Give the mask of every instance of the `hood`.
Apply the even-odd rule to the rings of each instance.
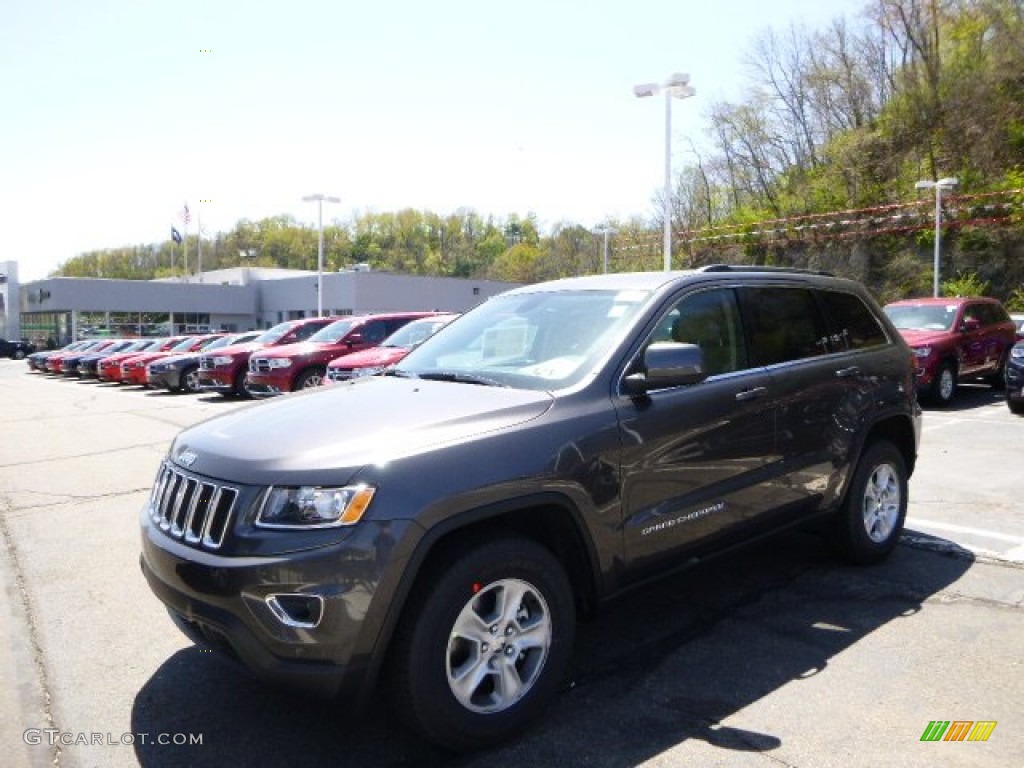
[[[261,343],[247,342],[242,344],[230,345],[213,350],[202,350],[197,353],[201,356],[232,356],[240,354],[248,354],[258,349],[262,349],[265,345]]]
[[[179,353],[172,355],[166,355],[158,361],[162,364],[168,364],[185,363],[197,361],[202,352],[198,351],[191,352]]]
[[[331,362],[328,367],[345,369],[384,366],[392,364],[402,359],[410,350],[403,347],[375,347],[368,349],[342,356]]]
[[[276,346],[269,346],[261,350],[260,357],[277,358],[295,358],[311,354],[333,346],[338,346],[337,342],[327,343],[315,343],[306,341],[292,343]]]
[[[899,332],[909,346],[925,346],[946,343],[950,340],[951,332],[941,331],[906,329],[901,329]]]
[[[461,442],[489,432],[506,429],[540,417],[554,401],[550,393],[469,384],[383,377],[371,377],[327,387],[317,388],[265,401],[219,416],[181,432],[170,450],[176,462],[195,472],[230,482],[258,484],[346,483],[366,464],[381,463],[443,444]],[[188,464],[178,458],[186,452]]]

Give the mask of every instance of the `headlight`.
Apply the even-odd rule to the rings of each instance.
[[[376,488],[363,485],[338,488],[324,488],[308,486],[294,488],[271,487],[266,493],[256,520],[257,527],[307,529],[353,525],[360,520],[373,497]]]
[[[1011,350],[1010,354],[1011,358],[1019,360],[1024,358],[1024,346],[1014,346]]]
[[[218,367],[231,365],[233,361],[233,358],[229,356],[216,356],[212,358],[212,360],[214,366]]]
[[[926,346],[927,347],[916,347],[912,348],[913,353],[916,357],[920,358],[924,358],[928,357],[931,353],[931,348]]]
[[[287,358],[269,358],[267,361],[269,368],[273,369],[280,368],[288,368],[293,362]]]
[[[375,367],[353,368],[350,373],[351,378],[359,378],[374,375],[384,370],[385,366],[379,366]]]

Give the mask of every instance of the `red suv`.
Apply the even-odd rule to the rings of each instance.
[[[919,393],[942,406],[952,402],[958,382],[981,380],[995,388],[1003,387],[1006,362],[1016,339],[1016,329],[1002,304],[995,299],[979,297],[965,298],[939,298],[904,299],[887,305],[884,310],[911,347],[915,356],[916,380]]]
[[[305,340],[338,319],[338,317],[311,318],[288,321],[275,325],[250,342],[220,348],[200,357],[198,385],[199,391],[215,392],[225,395],[238,395],[243,396],[247,394],[245,378],[250,355],[256,351],[268,347],[286,345]]]
[[[261,351],[252,355],[249,360],[249,369],[245,381],[246,390],[254,396],[271,396],[322,385],[328,363],[338,357],[377,346],[393,333],[411,321],[434,314],[429,312],[403,312],[349,317],[337,319],[302,343],[291,344]]]
[[[459,315],[458,314],[439,314],[418,319],[409,323],[384,340],[379,346],[359,352],[345,355],[330,362],[327,367],[325,384],[347,380],[375,374],[398,362],[413,349]]]

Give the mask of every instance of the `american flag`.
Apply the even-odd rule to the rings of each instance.
[[[179,214],[179,217],[186,226],[190,223],[191,218],[189,208],[186,202],[183,207],[183,208]]]

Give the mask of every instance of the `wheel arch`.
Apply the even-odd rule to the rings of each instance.
[[[393,637],[410,604],[410,599],[423,577],[444,566],[452,552],[490,538],[513,535],[533,540],[550,551],[563,566],[572,590],[577,616],[586,617],[594,612],[598,599],[598,560],[584,527],[579,511],[571,501],[558,493],[540,493],[466,511],[444,521],[425,532],[407,563],[379,632],[365,685],[367,693],[374,687],[390,655]]]
[[[868,432],[861,450],[861,455],[874,443],[880,440],[886,440],[895,445],[902,455],[909,478],[913,473],[916,462],[916,442],[913,425],[909,419],[903,416],[891,416],[875,423]]]

